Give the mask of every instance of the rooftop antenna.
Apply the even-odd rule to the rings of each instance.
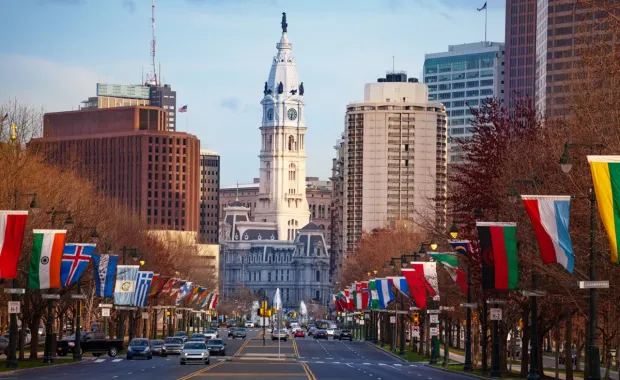
[[[155,25],[155,0],[152,0],[152,15],[151,19],[152,35],[150,55],[151,55],[152,73],[147,74],[147,78],[146,83],[151,85],[158,86],[158,81],[155,61],[156,53],[156,48]]]
[[[395,72],[395,57],[393,54],[393,72]]]
[[[236,201],[238,201],[239,189],[239,184],[237,180],[236,189]]]

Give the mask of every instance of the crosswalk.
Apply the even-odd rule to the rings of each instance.
[[[112,363],[117,363],[125,361],[128,361],[124,358],[101,358],[93,360],[94,363],[105,363],[103,362]],[[216,357],[211,357],[211,362],[215,361],[217,362],[229,360],[232,358],[229,356],[223,356],[225,357],[221,357],[215,358]],[[161,358],[160,360],[171,361],[175,361],[176,363],[179,359],[171,358]],[[139,360],[143,360],[145,359],[141,359]]]
[[[384,366],[397,368],[410,367],[419,367],[419,364],[404,364],[394,363],[372,362],[346,361],[336,360],[338,359],[330,360],[323,358],[303,358],[299,357],[297,361],[301,363],[312,364],[324,364],[345,365],[349,366],[356,365],[371,366],[369,365],[378,366]],[[298,360],[303,359],[305,360]]]

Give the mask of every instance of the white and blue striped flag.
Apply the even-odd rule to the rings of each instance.
[[[135,295],[137,277],[139,269],[139,265],[117,265],[117,273],[114,294],[114,304],[119,305],[131,305]]]
[[[133,306],[142,307],[146,307],[148,297],[154,274],[154,272],[142,271],[138,271],[137,281],[135,295],[133,303]]]
[[[389,280],[385,278],[381,279],[375,279],[379,300],[379,309],[385,309],[389,303],[395,299],[395,297],[391,289],[391,285]]]

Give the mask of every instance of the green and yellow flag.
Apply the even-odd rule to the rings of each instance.
[[[620,242],[620,156],[586,156],[590,165],[594,187],[600,215],[607,233],[609,242],[611,249],[611,261],[618,264],[618,245]]]

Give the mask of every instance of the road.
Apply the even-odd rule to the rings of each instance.
[[[171,356],[165,358],[155,357],[151,360],[127,361],[124,357],[91,359],[79,364],[66,365],[15,373],[4,378],[14,379],[87,378],[88,380],[133,379],[146,380],[161,379],[173,379],[182,380],[210,378],[215,379],[229,379],[234,378],[253,380],[270,379],[307,379],[311,380],[336,379],[340,380],[353,379],[364,379],[381,380],[406,378],[430,380],[438,379],[468,379],[465,377],[427,367],[420,363],[407,363],[365,342],[304,339],[290,339],[286,342],[272,342],[268,333],[264,345],[260,335],[262,329],[248,329],[248,340],[227,339],[225,329],[219,329],[220,335],[227,343],[227,357],[212,357],[210,366],[180,366],[177,357]]]

